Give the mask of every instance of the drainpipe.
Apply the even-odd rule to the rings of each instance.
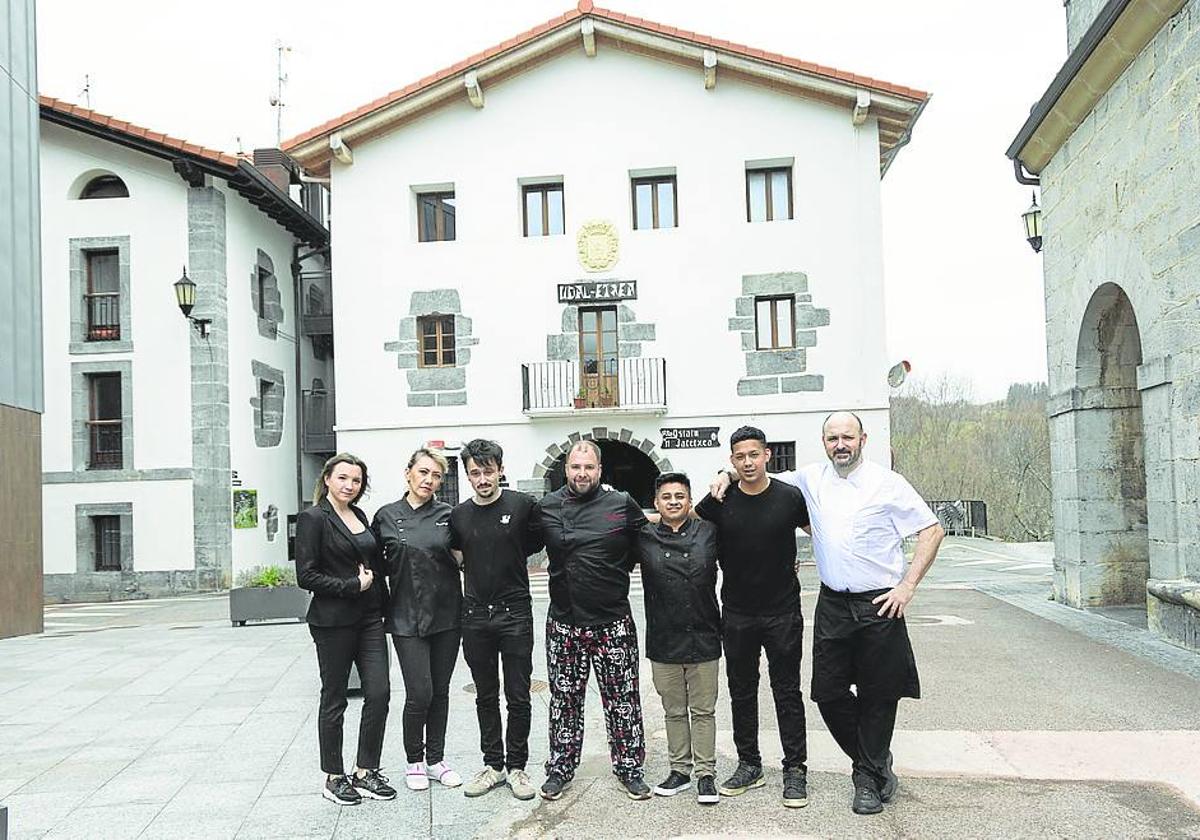
[[[296,407],[297,429],[296,444],[296,476],[297,494],[295,510],[297,513],[303,509],[305,494],[303,484],[303,449],[304,429],[303,398],[301,360],[302,356],[301,349],[304,340],[303,331],[301,285],[300,281],[301,261],[299,253],[300,244],[294,242],[291,269],[293,281],[294,320],[296,335],[294,358],[296,386],[294,390]]]

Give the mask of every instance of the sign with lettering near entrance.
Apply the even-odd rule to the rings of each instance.
[[[612,302],[637,299],[637,281],[590,281],[563,283],[558,284],[558,302],[568,304],[582,304],[604,302]]]
[[[719,446],[718,435],[719,427],[693,427],[691,428],[664,428],[660,429],[662,437],[662,449],[715,448]]]

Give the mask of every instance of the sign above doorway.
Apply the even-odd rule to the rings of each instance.
[[[718,432],[720,427],[691,427],[689,428],[664,428],[660,429],[662,437],[662,449],[719,448]]]
[[[563,283],[557,284],[558,302],[569,304],[582,304],[602,302],[612,302],[637,299],[637,280],[628,281],[590,281]]]

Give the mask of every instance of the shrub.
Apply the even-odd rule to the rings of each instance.
[[[238,587],[257,587],[270,588],[282,586],[293,586],[297,585],[295,570],[291,567],[271,566],[255,567],[242,571],[237,577],[236,583]]]

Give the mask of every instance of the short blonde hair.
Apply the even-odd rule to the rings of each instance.
[[[447,458],[438,450],[425,447],[421,447],[414,451],[407,464],[406,470],[411,469],[421,457],[427,457],[434,461],[442,470],[443,476],[447,474],[449,470],[449,466]]]

